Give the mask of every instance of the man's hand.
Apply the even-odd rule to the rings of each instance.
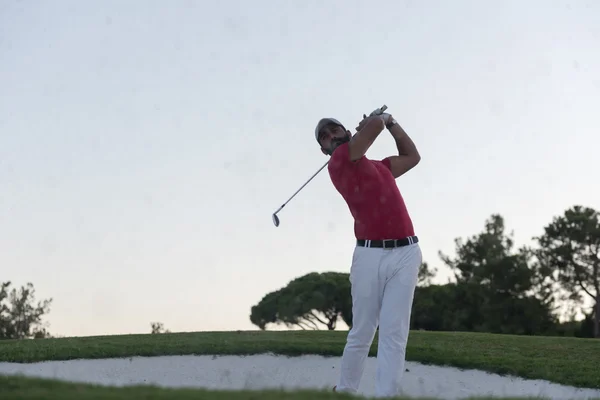
[[[392,121],[393,119],[392,115],[388,113],[381,113],[383,114],[376,115],[372,115],[368,117],[367,116],[363,114],[363,119],[356,128],[357,132],[358,131],[362,130],[365,125],[370,121],[376,119],[381,119],[384,123],[384,125],[386,125]]]

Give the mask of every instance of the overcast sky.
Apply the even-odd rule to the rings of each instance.
[[[439,268],[438,283],[448,278],[437,251],[453,254],[454,239],[479,233],[491,213],[503,214],[519,245],[528,243],[555,216],[575,204],[600,207],[598,172],[600,81],[600,3],[592,1],[379,1],[373,9],[363,1],[165,1],[41,2],[0,0],[0,281],[11,280],[16,287],[33,282],[39,299],[53,297],[48,330],[60,336],[150,332],[150,321],[160,321],[173,331],[256,329],[249,321],[250,307],[294,278],[312,271],[349,271],[354,242],[352,217],[324,170],[280,213],[281,227],[274,228],[270,215],[327,160],[314,141],[313,130],[319,118],[332,115],[354,129],[362,115],[384,104],[413,138],[423,157],[419,166],[397,182],[409,207],[427,263]],[[367,154],[375,160],[396,153],[392,137],[384,132]]]

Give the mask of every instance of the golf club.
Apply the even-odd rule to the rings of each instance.
[[[323,168],[329,164],[329,159],[324,165],[318,169],[294,194],[275,211],[272,215],[272,219],[275,226],[278,227],[280,223],[279,218],[277,214],[309,183]],[[382,107],[375,110],[371,112],[370,116],[382,114],[388,107],[384,104]]]

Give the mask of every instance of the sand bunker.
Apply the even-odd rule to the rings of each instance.
[[[340,361],[338,357],[307,356],[288,357],[265,354],[252,356],[186,356],[136,357],[120,359],[56,361],[28,364],[0,363],[0,374],[13,374],[116,386],[150,384],[166,387],[195,387],[224,390],[281,388],[292,389],[330,389],[337,383]],[[458,399],[476,395],[501,396],[539,396],[555,399],[579,399],[600,398],[600,390],[580,389],[539,380],[527,380],[470,370],[463,371],[455,368],[431,366],[407,361],[403,382],[403,394],[410,396],[425,396],[449,399]],[[375,358],[368,358],[359,394],[370,396],[374,395]]]

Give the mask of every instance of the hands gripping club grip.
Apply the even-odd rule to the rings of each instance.
[[[384,105],[381,107],[376,109],[372,112],[371,112],[369,116],[372,116],[379,115],[383,114],[385,110],[387,110],[388,107],[385,105]],[[363,114],[363,118],[367,118],[366,114]]]

